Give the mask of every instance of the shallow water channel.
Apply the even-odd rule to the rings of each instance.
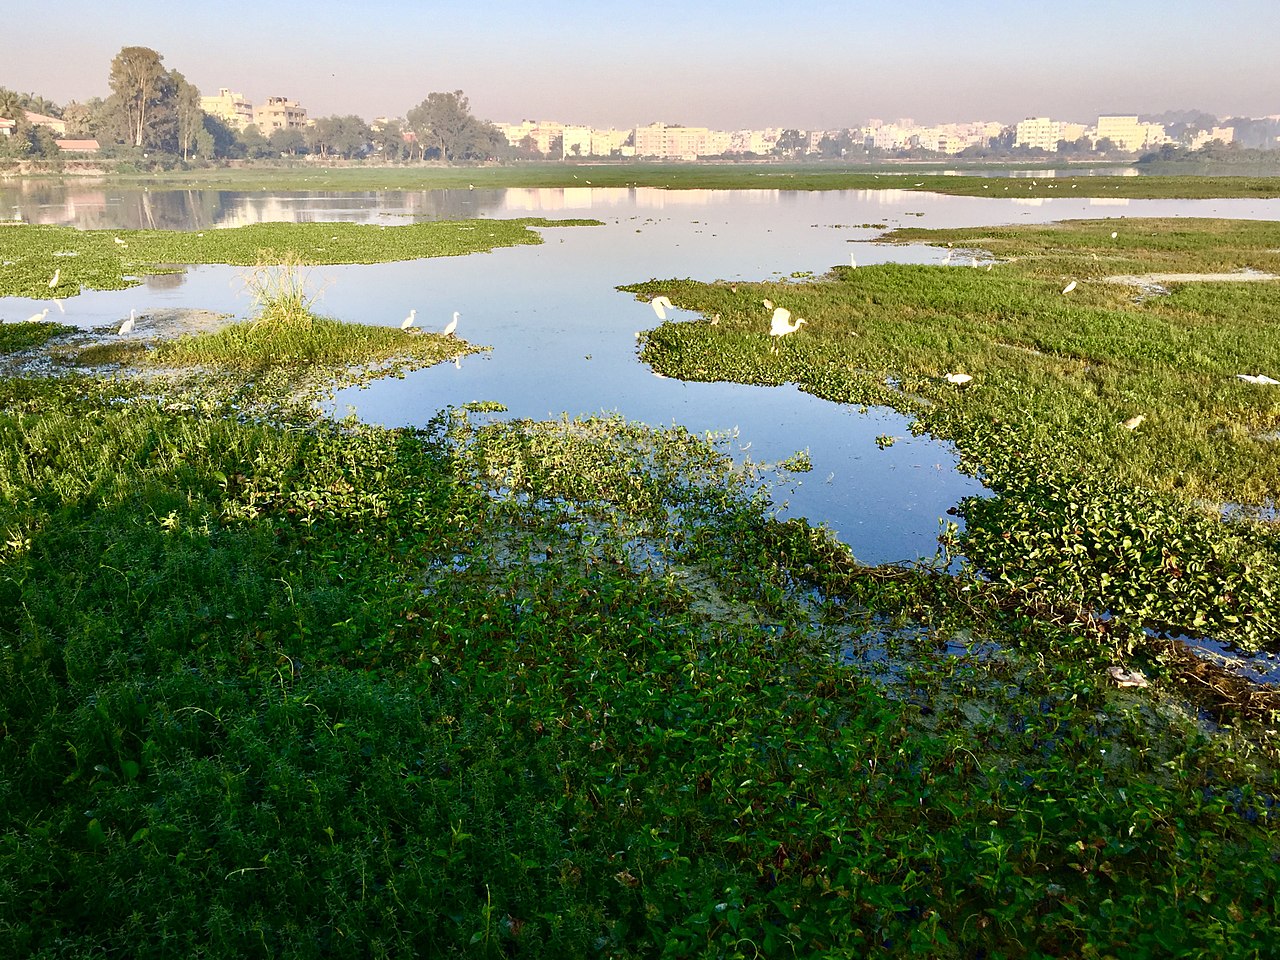
[[[959,473],[949,445],[909,435],[908,420],[893,412],[828,403],[789,388],[679,382],[657,377],[637,359],[635,333],[659,322],[650,307],[615,286],[655,278],[768,280],[849,263],[944,262],[946,250],[873,243],[885,226],[951,227],[1126,216],[1213,216],[1258,219],[1280,218],[1280,201],[1220,200],[1210,201],[968,198],[900,191],[782,192],[590,188],[314,193],[119,190],[110,188],[42,186],[37,192],[0,187],[0,211],[29,220],[91,228],[211,229],[263,221],[351,221],[393,225],[424,219],[539,216],[600,219],[604,226],[543,229],[544,244],[469,256],[373,265],[312,268],[309,286],[318,293],[317,311],[350,321],[397,326],[412,308],[421,327],[438,330],[459,311],[458,336],[493,351],[362,388],[338,391],[331,412],[389,426],[425,424],[441,407],[496,400],[514,417],[544,418],[618,412],[628,419],[730,435],[734,456],[770,462],[807,450],[814,468],[777,487],[774,498],[783,513],[830,526],[864,564],[905,561],[934,555],[940,520],[960,498],[982,492],[977,480]],[[114,324],[135,309],[142,335],[149,310],[195,307],[245,316],[250,308],[239,267],[196,266],[125,291],[89,292],[57,303],[49,318],[86,327]],[[49,302],[0,298],[0,319],[22,320]],[[875,441],[881,434],[897,438],[884,450]]]

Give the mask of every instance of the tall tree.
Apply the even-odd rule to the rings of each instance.
[[[127,141],[137,148],[143,146],[150,119],[149,114],[164,95],[169,84],[169,77],[162,65],[162,56],[148,47],[124,47],[111,63],[109,83],[124,119]]]
[[[194,85],[190,84],[180,72],[174,70],[169,73],[174,92],[174,106],[176,121],[177,144],[184,161],[188,159],[198,134],[203,128],[203,111],[200,105],[200,92]]]
[[[474,148],[479,128],[487,126],[471,116],[468,99],[460,89],[450,93],[433,92],[422,102],[407,112],[407,120],[417,139],[425,156],[426,151],[433,148],[437,149],[442,160],[449,162],[466,155]]]

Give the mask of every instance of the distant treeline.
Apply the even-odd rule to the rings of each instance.
[[[1227,144],[1215,141],[1199,149],[1193,150],[1169,144],[1139,158],[1137,165],[1145,174],[1188,174],[1211,173],[1219,175],[1268,176],[1280,173],[1280,150],[1242,147],[1235,143]]]

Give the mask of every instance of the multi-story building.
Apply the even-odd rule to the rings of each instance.
[[[269,97],[266,102],[253,111],[253,121],[261,133],[268,136],[274,131],[283,129],[302,130],[308,126],[307,111],[295,101],[284,97]]]
[[[246,100],[242,94],[231,91],[227,88],[220,88],[217,96],[201,96],[200,101],[201,109],[207,114],[217,117],[234,129],[241,130],[254,122],[254,111],[252,103]]]
[[[1035,117],[1020,121],[1015,128],[1014,146],[1043,150],[1047,152],[1057,152],[1058,142],[1062,137],[1062,124],[1047,117]]]
[[[1102,140],[1109,140],[1118,150],[1135,151],[1141,148],[1146,138],[1145,125],[1139,123],[1136,115],[1115,115],[1111,116],[1099,116],[1094,136],[1095,144]]]
[[[563,128],[561,154],[562,158],[589,156],[592,151],[592,131],[588,126],[570,125],[566,124]]]

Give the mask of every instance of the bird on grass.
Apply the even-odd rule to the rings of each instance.
[[[400,326],[401,330],[408,330],[414,325],[416,316],[416,307],[415,309],[411,309],[408,315],[402,322]]]
[[[949,373],[944,376],[947,382],[957,386],[963,386],[969,383],[973,380],[973,376],[963,373]]]
[[[1073,280],[1064,287],[1062,291],[1063,294],[1068,294],[1077,288],[1077,281]]]
[[[766,309],[773,310],[775,309],[775,305],[773,301],[769,299],[764,299],[762,302]]]
[[[1248,383],[1263,385],[1280,385],[1280,381],[1272,378],[1266,375],[1237,374],[1236,377]]]
[[[774,310],[771,321],[770,336],[779,337],[795,332],[803,324],[807,322],[804,318],[798,318],[792,323],[790,311],[783,307],[779,307]]]
[[[850,256],[850,268],[855,270],[857,266],[855,257],[852,253]]]
[[[114,236],[113,241],[118,245],[122,247],[127,247],[127,243],[118,236]]]
[[[38,323],[44,321],[44,320],[50,310],[46,307],[41,311],[29,317],[26,322],[31,323]]]
[[[662,320],[666,320],[666,309],[674,309],[671,301],[665,295],[661,295],[650,300],[651,305],[658,319]]]
[[[123,336],[132,332],[135,325],[135,310],[131,309],[129,318],[122,323],[118,331],[118,335]]]
[[[1121,426],[1130,431],[1136,430],[1145,420],[1145,415],[1137,415],[1122,422]]]
[[[55,269],[55,272],[52,277],[48,282],[48,287],[51,289],[55,288],[58,284],[60,277],[60,267]]]
[[[457,327],[460,315],[458,311],[453,312],[451,321],[446,325],[442,332],[442,335],[452,337],[454,334]]]

